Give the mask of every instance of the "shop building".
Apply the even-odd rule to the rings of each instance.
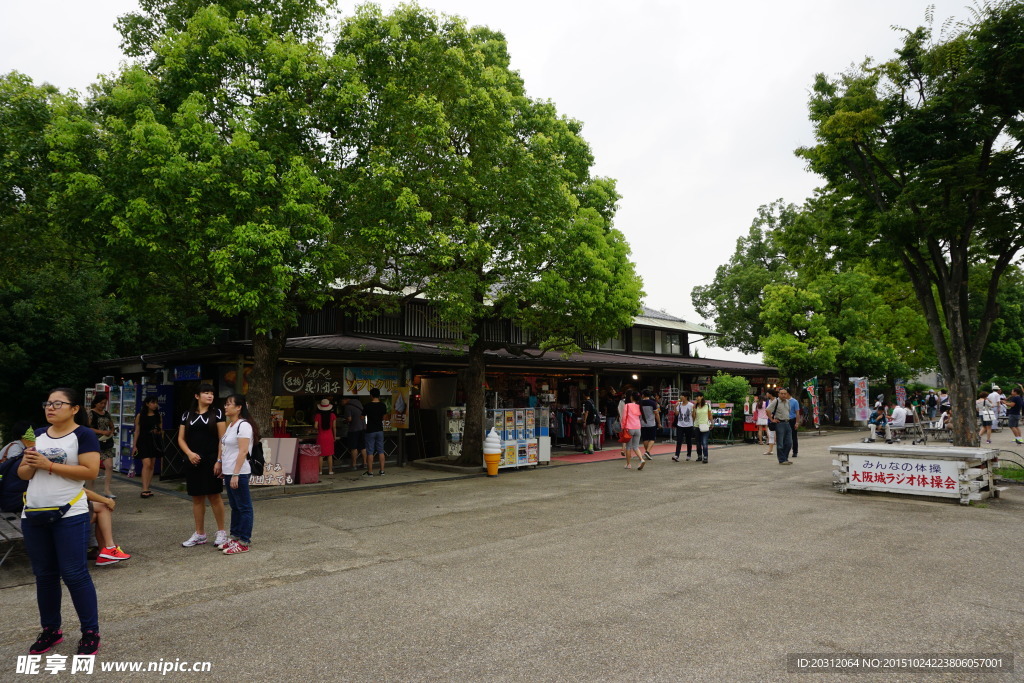
[[[467,365],[454,329],[441,321],[428,302],[418,300],[407,303],[400,312],[357,318],[331,306],[304,316],[281,352],[274,383],[275,433],[303,440],[316,439],[312,417],[320,400],[326,396],[336,408],[345,396],[368,402],[370,388],[377,387],[392,414],[407,422],[407,430],[386,423],[385,446],[389,461],[401,464],[410,459],[442,456],[451,453],[447,411],[466,403],[458,372]],[[572,416],[580,410],[583,392],[597,388],[600,397],[629,388],[652,388],[671,401],[682,391],[690,393],[703,389],[717,371],[746,377],[755,388],[777,383],[777,369],[766,365],[692,357],[691,344],[716,335],[716,331],[646,307],[630,328],[599,345],[580,343],[582,351],[568,356],[552,351],[534,358],[500,350],[488,352],[486,405],[488,409],[543,408],[553,447],[573,445]],[[211,382],[222,397],[239,390],[245,394],[252,360],[252,342],[242,339],[195,348],[97,362],[102,374],[150,386],[135,392],[140,397],[159,388],[170,429],[176,429],[173,417],[187,410],[199,382]],[[488,341],[523,346],[525,334],[508,320],[488,326]]]

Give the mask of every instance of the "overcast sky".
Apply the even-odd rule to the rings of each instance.
[[[815,72],[838,73],[867,56],[887,60],[901,39],[893,25],[911,28],[924,23],[928,3],[911,0],[789,0],[723,3],[641,0],[628,2],[601,0],[431,0],[420,5],[504,32],[515,68],[521,72],[530,96],[552,100],[562,114],[581,120],[596,159],[596,174],[614,177],[623,196],[615,223],[631,243],[634,261],[644,280],[648,305],[698,323],[689,292],[694,285],[710,283],[718,266],[729,259],[738,236],[745,234],[759,206],[779,198],[800,204],[820,182],[793,154],[793,149],[813,142],[806,112],[807,97]],[[0,0],[0,71],[19,70],[37,81],[82,90],[99,74],[116,70],[121,60],[115,18],[138,7],[135,0]],[[936,28],[949,18],[968,19],[965,1],[935,1]],[[715,348],[709,356],[741,359],[743,355]],[[342,11],[350,14],[355,3],[341,3]]]

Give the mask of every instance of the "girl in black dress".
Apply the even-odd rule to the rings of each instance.
[[[228,540],[225,524],[225,510],[221,496],[223,485],[220,476],[220,441],[225,432],[224,412],[212,406],[214,399],[213,385],[201,384],[196,394],[192,409],[182,415],[178,436],[179,447],[188,458],[190,465],[186,469],[186,480],[187,492],[192,498],[195,533],[181,545],[188,547],[204,544],[208,541],[205,532],[205,504],[208,500],[218,528],[214,546],[221,548]]]
[[[142,463],[141,481],[143,490],[140,494],[142,498],[149,498],[153,496],[150,487],[154,472],[155,459],[159,457],[162,434],[162,417],[158,409],[158,397],[151,394],[146,396],[142,408],[135,417],[133,452],[134,457],[140,459]]]

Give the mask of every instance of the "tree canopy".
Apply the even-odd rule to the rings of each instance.
[[[817,144],[797,150],[828,182],[830,191],[852,204],[866,219],[855,223],[856,239],[901,265],[923,309],[940,368],[948,380],[956,408],[955,441],[962,446],[977,443],[972,404],[982,352],[998,313],[999,282],[1024,245],[1024,231],[1020,231],[1024,181],[1022,107],[1024,100],[1024,3],[1012,1],[987,4],[978,10],[975,20],[935,39],[930,26],[907,31],[894,59],[877,65],[869,62],[836,78],[818,75],[809,106]],[[980,306],[971,311],[971,273],[981,276]]]

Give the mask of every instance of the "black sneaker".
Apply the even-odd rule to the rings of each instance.
[[[385,472],[383,470],[379,472],[379,476],[385,476]]]
[[[99,649],[100,643],[100,637],[98,633],[94,631],[88,630],[84,632],[79,642],[77,655],[95,655]]]
[[[63,641],[62,630],[47,627],[42,630],[35,642],[30,648],[29,653],[34,655],[47,652],[55,646]]]
[[[369,477],[370,477],[374,476],[372,471],[367,470],[363,472],[362,476]]]

